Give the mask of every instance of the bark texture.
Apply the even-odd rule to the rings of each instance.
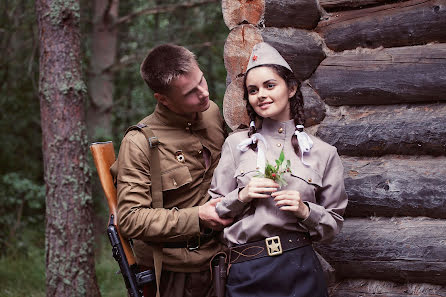
[[[419,45],[431,42],[446,42],[446,9],[445,0],[411,0],[413,1],[402,2],[364,9],[333,13],[329,19],[320,23],[316,31],[320,33],[328,47],[333,50],[338,51],[360,47],[374,48],[382,46],[385,47],[392,47],[412,45]]]
[[[343,157],[345,185],[349,199],[349,203],[346,212],[346,216],[351,217],[384,216],[388,217],[397,216],[422,216],[446,219],[446,185],[445,181],[446,173],[446,158],[440,157],[433,158],[429,156],[385,156],[378,158],[371,158]]]
[[[444,237],[446,225],[446,220],[420,218],[389,218],[355,219],[351,218],[346,220],[342,231],[331,244],[317,245],[318,250],[330,264],[334,266],[337,277],[342,278],[348,277],[365,278],[370,278],[378,280],[391,280],[404,283],[410,282],[421,283],[427,282],[439,285],[446,285],[446,244]]]
[[[89,185],[90,172],[87,160],[87,152],[88,144],[85,126],[84,103],[86,88],[81,76],[80,38],[79,23],[79,1],[60,1],[38,0],[36,5],[39,29],[40,47],[40,70],[39,91],[43,140],[43,151],[46,191],[46,296],[85,296],[91,297],[100,296],[96,280],[94,265],[92,215],[92,202]]]
[[[264,41],[258,29],[252,25],[248,24],[244,24],[239,26],[238,26],[231,31],[228,36],[224,46],[224,63],[230,80],[233,81],[236,77],[241,76],[246,72],[246,70],[251,52],[255,44]]]
[[[246,23],[254,25],[258,25],[263,17],[265,8],[265,0],[222,0],[222,6],[223,18],[226,25],[230,30],[241,24],[245,24]]]
[[[325,141],[337,147],[339,153],[343,155],[356,156],[382,156],[388,154],[446,156],[446,120],[446,104],[428,104],[426,105],[413,105],[367,106],[330,108],[325,119],[318,128],[316,135]]]
[[[444,91],[446,87],[446,44],[429,44],[431,45],[372,50],[357,50],[327,57],[318,68],[310,80],[311,84],[326,103],[330,105],[387,104],[415,102],[446,101]]]
[[[97,141],[110,139],[112,135],[112,123],[113,89],[113,73],[109,69],[115,63],[117,48],[117,27],[113,25],[118,16],[118,12],[119,0],[94,0],[94,10],[92,39],[91,76],[89,82],[89,91],[90,99],[87,118],[89,131],[89,134],[92,140]]]
[[[379,296],[392,297],[407,297],[414,296],[433,297],[446,296],[446,286],[435,285],[424,283],[404,283],[404,284],[387,281],[382,281],[362,279],[354,279],[352,280],[346,280],[333,284],[329,290],[330,296],[333,297],[375,297]]]
[[[328,11],[330,10],[349,9],[356,8],[360,8],[373,5],[376,5],[388,3],[388,0],[319,0],[320,6],[324,9]]]
[[[316,0],[265,0],[265,25],[268,27],[291,27],[303,29],[313,29],[319,23],[320,14]]]
[[[303,97],[304,103],[305,127],[313,126],[322,122],[325,117],[326,113],[326,109],[325,104],[311,86],[307,82],[303,82],[300,89]]]
[[[224,96],[223,105],[223,112],[224,118],[229,127],[233,130],[237,128],[242,124],[248,126],[250,121],[246,109],[246,102],[243,98],[243,85],[244,77],[237,77],[229,84],[227,88]]]
[[[310,77],[310,76],[316,69],[320,63],[325,58],[325,54],[322,48],[322,41],[315,35],[305,30],[290,28],[278,28],[268,27],[262,30],[262,36],[265,42],[269,43],[278,50],[292,68],[297,79],[302,81]]]

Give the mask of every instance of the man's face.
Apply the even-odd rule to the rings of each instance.
[[[196,64],[195,64],[190,72],[180,76],[172,81],[170,88],[166,95],[162,95],[163,99],[159,101],[172,111],[178,114],[194,116],[198,112],[202,112],[208,109],[210,105],[208,87],[206,80],[202,72]]]

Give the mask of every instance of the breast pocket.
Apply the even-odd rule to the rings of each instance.
[[[234,178],[238,181],[237,182],[239,188],[244,187],[248,184],[251,179],[259,174],[258,170],[256,169],[255,164],[253,164],[249,162],[242,162],[237,168],[234,174]]]
[[[292,172],[290,178],[290,182],[287,188],[291,190],[296,190],[300,193],[301,197],[305,201],[316,202],[317,200],[316,194],[319,188],[322,187],[322,179],[320,175],[316,172],[312,170],[304,170],[306,171]]]
[[[191,182],[192,178],[189,170],[187,166],[181,166],[173,168],[161,173],[161,178],[163,191],[165,191],[177,189]]]

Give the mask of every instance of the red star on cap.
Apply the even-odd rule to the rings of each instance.
[[[255,54],[252,59],[254,61],[258,60],[257,59],[257,56]]]

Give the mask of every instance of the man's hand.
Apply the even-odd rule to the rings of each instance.
[[[216,204],[223,198],[218,198],[216,199],[212,199],[201,206],[199,206],[198,210],[199,214],[200,222],[204,227],[207,227],[217,231],[221,230],[226,226],[232,223],[233,219],[224,219],[220,218],[216,212],[215,208]]]

